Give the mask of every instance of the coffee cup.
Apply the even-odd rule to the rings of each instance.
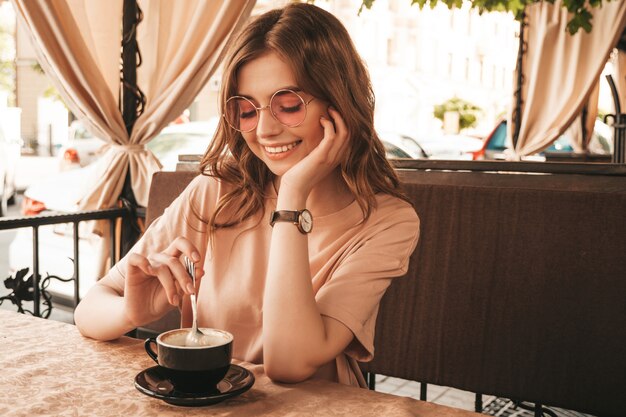
[[[184,328],[172,330],[162,333],[158,337],[146,339],[144,344],[146,352],[161,368],[162,373],[175,385],[176,389],[187,392],[205,392],[215,387],[217,383],[223,379],[230,367],[232,356],[233,335],[228,332],[222,330],[207,328],[200,329],[206,336],[202,345],[186,346],[186,338],[191,329]],[[156,352],[152,349],[152,344],[156,345]]]

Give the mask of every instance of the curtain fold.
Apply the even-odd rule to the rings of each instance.
[[[98,182],[94,190],[84,197],[82,207],[108,207],[114,204],[122,188],[126,169],[130,168],[132,186],[137,203],[142,206],[147,205],[149,187],[153,173],[160,170],[161,166],[153,155],[144,149],[146,144],[189,106],[219,65],[227,43],[249,16],[256,0],[218,1],[186,0],[182,8],[181,3],[169,0],[141,0],[137,2],[145,17],[137,28],[137,39],[142,58],[142,65],[137,68],[137,83],[147,99],[143,112],[136,121],[131,134],[124,147],[111,146],[104,158],[109,169],[95,176]],[[123,148],[128,158],[120,158],[118,154]],[[112,193],[98,192],[107,189]]]
[[[583,141],[582,146],[583,150],[587,151],[589,147],[592,137],[594,131],[595,121],[598,115],[598,108],[600,88],[600,83],[605,81],[600,78],[595,82],[592,88],[586,103],[587,111],[585,120],[583,122],[583,126],[585,130],[584,143]]]
[[[516,157],[533,154],[545,148],[570,126],[592,94],[592,89],[597,82],[611,50],[615,45],[626,24],[626,2],[604,2],[601,8],[593,8],[593,30],[588,34],[581,30],[573,36],[566,31],[568,16],[567,11],[562,7],[561,0],[556,0],[553,5],[546,2],[537,3],[527,7],[528,25],[528,51],[524,58],[523,68],[524,82],[522,91],[523,101],[520,133],[515,149]]]

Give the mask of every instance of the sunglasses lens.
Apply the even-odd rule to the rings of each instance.
[[[235,129],[245,132],[253,130],[256,126],[258,117],[257,110],[252,102],[242,97],[233,97],[227,101],[225,111],[225,116],[228,123]]]
[[[271,111],[275,118],[281,123],[286,126],[291,127],[297,126],[303,122],[306,116],[306,106],[302,98],[294,92],[286,90],[283,90],[276,93],[273,97],[270,104]]]
[[[290,90],[280,90],[273,95],[269,106],[272,114],[277,121],[288,127],[294,127],[299,125],[306,119],[306,105],[303,99],[296,93]],[[249,132],[253,130],[257,127],[259,115],[259,111],[264,109],[258,109],[253,102],[244,97],[238,96],[234,96],[227,100],[224,115],[231,127],[242,132]]]

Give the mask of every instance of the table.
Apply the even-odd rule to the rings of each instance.
[[[323,381],[307,381],[297,384],[281,384],[272,382],[263,372],[262,366],[241,362],[235,362],[254,373],[256,381],[253,387],[242,395],[211,406],[194,408],[174,406],[140,393],[134,386],[134,378],[137,373],[155,364],[144,351],[143,341],[126,337],[110,342],[100,342],[83,337],[73,325],[0,310],[0,415],[21,416],[117,416],[194,416],[198,415],[229,416],[420,416],[468,417],[481,415],[475,413],[411,399]]]

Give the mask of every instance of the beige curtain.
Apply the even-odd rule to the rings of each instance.
[[[121,191],[128,164],[130,163],[132,186],[138,205],[147,206],[148,192],[152,175],[160,166],[152,154],[145,151],[144,145],[148,142],[189,106],[218,66],[228,41],[249,16],[254,5],[255,0],[219,1],[187,0],[183,2],[168,0],[145,0],[138,3],[144,14],[144,19],[138,26],[138,42],[143,61],[138,70],[138,86],[145,93],[147,101],[142,115],[137,119],[130,138],[121,146],[112,146],[102,158],[107,168],[95,177],[95,186],[82,201],[82,208],[99,208],[113,205]]]
[[[562,7],[561,0],[557,0],[554,5],[544,2],[533,4],[527,8],[528,26],[526,30],[528,42],[528,51],[525,56],[522,70],[525,77],[522,93],[523,103],[520,132],[515,151],[517,157],[532,154],[545,148],[570,126],[588,100],[612,49],[615,45],[626,24],[626,2],[622,1],[604,2],[601,8],[593,9],[592,31],[588,34],[581,30],[573,36],[566,32],[566,25],[569,17],[566,10]]]
[[[114,206],[122,189],[127,170],[130,165],[133,191],[139,205],[146,206],[151,175],[161,167],[155,157],[145,149],[145,144],[190,104],[219,64],[225,46],[232,35],[250,15],[255,0],[218,1],[188,0],[184,2],[168,0],[146,0],[139,2],[146,18],[139,26],[138,43],[144,62],[138,73],[138,85],[148,97],[144,113],[137,121],[131,136],[127,134],[119,109],[119,72],[123,0],[94,1],[88,0],[13,0],[16,9],[32,38],[40,63],[72,112],[80,118],[92,133],[108,142],[107,151],[99,158],[97,167],[80,203],[80,209],[98,209]]]
[[[591,140],[593,133],[594,129],[595,121],[598,115],[598,107],[600,87],[600,82],[607,82],[601,78],[596,81],[596,82],[592,88],[587,101],[587,110],[586,117],[582,125],[584,126],[585,132],[584,142],[582,144],[582,149],[586,151],[589,149],[589,144]]]
[[[119,142],[127,137],[124,126],[118,107],[119,69],[121,34],[119,23],[122,17],[122,0],[112,0],[105,3],[83,0],[12,0],[18,16],[30,36],[39,61],[50,80],[63,98],[66,104],[74,114],[85,122],[90,131],[106,140]]]
[[[569,137],[572,146],[575,153],[586,153],[593,133],[595,121],[598,113],[599,86],[599,82],[596,82],[590,93],[590,96],[586,103],[586,112],[583,116],[582,108],[579,115],[574,120],[568,128],[564,131],[563,136]]]

